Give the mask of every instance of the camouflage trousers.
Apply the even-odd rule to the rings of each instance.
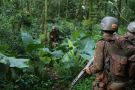
[[[102,82],[97,82],[96,80],[93,84],[93,86],[92,90],[133,90],[131,89],[127,89],[126,85],[124,84],[126,83],[120,82],[121,83],[115,82],[106,84]]]

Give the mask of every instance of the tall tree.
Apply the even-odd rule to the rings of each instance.
[[[121,5],[122,1],[120,0],[117,1],[118,13],[118,19],[120,19],[121,9]]]
[[[44,22],[44,28],[45,38],[45,42],[47,45],[48,41],[47,39],[48,37],[47,33],[48,27],[47,22],[47,18],[48,12],[47,14],[48,8],[48,0],[45,0],[45,4],[44,9],[45,11],[44,16],[45,14],[44,19],[45,17]]]
[[[60,17],[60,12],[61,14],[60,10],[61,12],[61,0],[58,0],[59,4],[58,2],[58,17]]]
[[[65,1],[67,2],[66,5],[66,18],[68,18],[68,1],[70,0]]]

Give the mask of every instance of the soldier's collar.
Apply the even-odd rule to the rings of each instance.
[[[116,39],[112,36],[106,36],[108,37],[104,37],[104,40],[108,41],[112,41]]]

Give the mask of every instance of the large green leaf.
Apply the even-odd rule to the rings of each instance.
[[[78,51],[83,59],[85,60],[89,60],[92,56],[94,52],[94,50],[93,50],[95,46],[95,45],[94,41],[90,38],[90,36],[85,35],[85,36],[81,38],[78,42],[79,42],[78,45]]]
[[[21,34],[22,40],[25,45],[29,45],[29,44],[33,43],[33,39],[31,35],[27,32],[26,31],[22,31]]]
[[[0,54],[0,63],[6,64],[10,66],[8,67],[12,67],[23,68],[28,67],[28,64],[29,60],[27,59],[17,59],[14,57],[9,57],[2,54]]]
[[[49,48],[43,48],[39,50],[41,51],[39,53],[40,57],[40,60],[47,64],[52,60],[54,60],[62,58],[62,57],[64,54],[62,50],[60,50],[50,51]]]
[[[28,67],[28,61],[30,60],[26,59],[19,59],[11,58],[9,59],[10,67],[12,67],[23,68]]]
[[[93,56],[94,50],[93,51],[94,45],[94,41],[90,40],[88,40],[84,48],[81,52],[80,54],[81,56],[82,57],[86,60],[88,60]]]
[[[65,54],[61,51],[63,50],[57,50],[59,51],[54,51],[51,53],[55,58],[59,58],[63,56]]]
[[[73,31],[72,34],[72,36],[71,36],[73,40],[75,40],[80,36],[81,32],[76,30],[77,31]]]
[[[52,60],[51,57],[46,56],[44,57],[40,57],[40,60],[46,64],[49,64],[51,61]]]

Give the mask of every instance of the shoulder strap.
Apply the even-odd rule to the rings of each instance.
[[[103,71],[106,77],[106,83],[110,82],[111,78],[110,71],[110,56],[108,51],[109,49],[109,42],[105,40],[104,39],[104,44],[103,49],[104,59],[103,57],[104,61],[104,71]]]

